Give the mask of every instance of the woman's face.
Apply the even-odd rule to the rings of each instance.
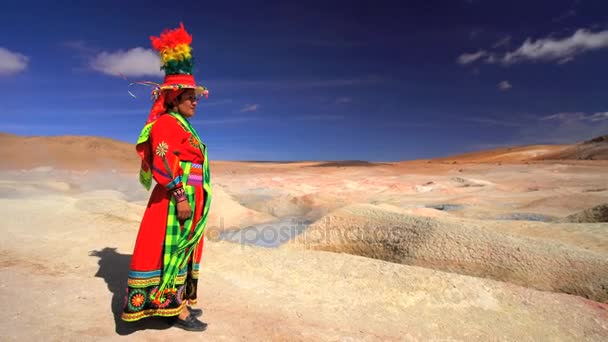
[[[187,89],[176,99],[177,103],[177,109],[180,114],[187,118],[194,116],[197,103],[196,95],[194,89]]]

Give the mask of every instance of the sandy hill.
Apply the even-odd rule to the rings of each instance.
[[[548,159],[567,159],[600,160],[608,160],[608,135],[604,135],[578,144],[568,146],[560,150],[540,156],[536,159],[550,160]]]
[[[137,168],[138,158],[133,145],[108,138],[80,136],[36,136],[26,137],[9,134],[0,133],[0,154],[3,158],[4,168],[30,168],[40,166],[50,166],[77,170],[95,168],[124,170]]]
[[[557,154],[571,146],[569,145],[528,145],[530,146],[507,147],[489,150],[476,151],[467,153],[432,159],[435,162],[449,162],[453,161],[462,162],[518,162],[523,162],[537,159],[538,157],[550,154]]]
[[[520,162],[550,160],[608,160],[608,135],[594,138],[584,142],[567,145],[533,145],[506,147],[489,150],[477,151],[434,159],[431,161],[450,162],[478,162],[482,163],[487,162]]]
[[[139,163],[133,144],[102,137],[78,136],[35,136],[27,137],[4,133],[0,133],[0,154],[4,157],[3,163],[5,168],[29,168],[42,165],[70,169],[97,169],[136,170]],[[608,136],[602,136],[581,143],[569,145],[536,145],[509,147],[479,151],[438,158],[430,159],[429,162],[451,163],[455,162],[464,163],[524,162],[548,160],[608,160]],[[295,166],[328,166],[335,167],[358,166],[379,166],[383,164],[360,161],[346,161],[342,162],[300,162],[282,163],[242,162],[239,166],[250,167],[255,164],[267,168],[270,164],[272,167],[287,168]],[[25,154],[31,158],[22,158]],[[228,162],[232,167],[235,162]]]

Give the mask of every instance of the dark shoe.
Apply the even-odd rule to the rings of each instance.
[[[190,315],[185,319],[183,320],[178,317],[177,316],[175,320],[173,326],[189,331],[205,331],[207,328],[207,323],[202,322],[197,319],[194,316]]]
[[[203,310],[199,308],[192,308],[188,306],[187,307],[187,308],[191,315],[195,317],[199,317],[203,315]]]

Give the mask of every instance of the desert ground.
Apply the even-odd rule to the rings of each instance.
[[[608,341],[608,136],[570,145],[517,146],[434,159],[372,164],[364,161],[244,162],[211,160],[213,199],[205,240],[198,295],[208,330],[199,334],[172,328],[162,317],[127,324],[120,320],[129,262],[141,218],[149,195],[137,182],[138,158],[132,144],[94,137],[26,137],[0,133],[0,204],[2,236],[0,243],[0,297],[6,308],[1,311],[2,331],[0,340],[17,341],[139,340],[144,341],[188,340],[232,341]]]

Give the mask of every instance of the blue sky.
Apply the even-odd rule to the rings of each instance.
[[[193,37],[196,80],[210,89],[210,98],[200,103],[192,122],[207,145],[210,158],[218,160],[353,160],[390,161],[436,157],[507,145],[576,143],[608,132],[608,2],[584,0],[522,1],[457,0],[395,1],[239,1],[201,2],[117,1],[94,1],[12,2],[1,5],[0,18],[4,28],[0,36],[0,97],[3,109],[0,131],[25,135],[96,135],[134,143],[150,108],[149,89],[142,87],[131,88],[138,98],[128,95],[128,82],[114,75],[120,71],[133,80],[161,81],[156,58],[151,49],[149,37],[183,22]]]

